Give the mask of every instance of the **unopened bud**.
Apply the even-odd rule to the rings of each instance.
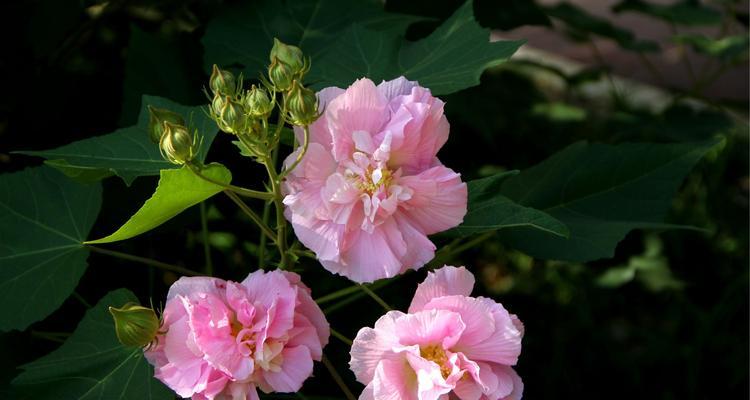
[[[290,66],[277,58],[274,58],[268,69],[269,78],[277,91],[285,91],[290,88],[294,78],[294,72]]]
[[[311,90],[302,86],[298,81],[295,81],[285,99],[288,112],[292,124],[301,126],[308,125],[315,121],[319,116],[317,108],[318,102],[314,92]]]
[[[211,104],[211,110],[212,115],[216,115],[216,116],[220,115],[223,109],[226,102],[226,97],[221,95],[216,94],[214,97]]]
[[[218,66],[214,65],[209,81],[209,85],[213,93],[232,97],[237,94],[237,83],[233,74],[229,71],[219,69]]]
[[[174,125],[167,122],[165,125],[165,129],[159,144],[161,153],[164,158],[170,162],[176,164],[181,165],[191,161],[195,155],[195,143],[193,137],[185,126],[181,125]]]
[[[273,104],[269,98],[265,90],[257,87],[254,84],[251,89],[246,94],[244,101],[246,109],[249,115],[255,118],[267,118],[273,109]]]
[[[127,346],[135,346],[144,347],[150,344],[154,339],[158,333],[160,326],[159,319],[153,309],[140,306],[134,303],[127,303],[122,308],[109,307],[109,310],[113,317],[115,324],[115,330],[118,340],[123,344]]]
[[[177,125],[184,125],[185,122],[181,115],[169,110],[153,107],[149,105],[148,107],[149,115],[149,120],[148,131],[150,139],[155,143],[159,143],[164,131],[164,122],[166,122]]]
[[[274,61],[275,58],[288,65],[294,74],[302,72],[305,67],[305,63],[302,50],[298,47],[292,45],[288,45],[274,38],[274,44],[270,53],[270,61]]]
[[[228,97],[224,98],[224,104],[219,115],[219,124],[221,129],[229,133],[238,134],[243,132],[246,126],[247,117],[244,114],[242,105]]]

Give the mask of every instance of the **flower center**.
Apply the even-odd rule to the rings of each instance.
[[[447,378],[451,374],[451,369],[448,364],[448,358],[444,350],[441,346],[437,345],[428,345],[426,346],[420,346],[420,356],[425,359],[429,361],[435,362],[440,368],[441,373],[443,378]]]
[[[386,168],[374,168],[370,166],[364,172],[363,176],[357,176],[354,182],[355,186],[360,190],[370,195],[372,195],[382,187],[387,188],[392,180],[392,172]]]

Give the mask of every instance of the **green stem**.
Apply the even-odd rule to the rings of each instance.
[[[266,225],[262,221],[260,217],[251,209],[233,192],[225,190],[224,193],[254,222],[256,223],[263,234],[267,236],[273,240],[275,240],[274,232]]]
[[[391,311],[392,309],[385,301],[369,288],[368,287],[364,285],[360,285],[359,288],[374,300],[378,303],[387,311]]]
[[[361,287],[366,285],[354,285],[336,291],[325,295],[315,300],[315,302],[319,305],[359,291],[361,291]],[[374,283],[367,286],[371,289],[377,289],[385,286],[397,278],[388,279],[380,280]]]
[[[107,255],[125,260],[137,262],[157,268],[189,276],[196,276],[201,274],[186,268],[165,263],[148,258],[133,255],[89,245],[87,248],[94,252]]]
[[[200,171],[194,164],[188,163],[187,166],[195,175],[204,180],[211,183],[224,188],[225,189],[246,197],[260,199],[265,200],[269,200],[273,198],[273,195],[271,193],[252,190],[218,181],[204,175]]]
[[[480,243],[492,237],[496,234],[496,231],[489,231],[477,236],[470,240],[454,248],[450,246],[443,247],[436,255],[436,257],[428,264],[428,268],[432,269],[439,266],[442,263],[448,261],[452,257],[463,252],[464,251],[475,246]]]
[[[260,239],[259,245],[258,260],[259,268],[263,268],[265,264],[265,253],[267,241],[265,236],[262,235]],[[266,226],[270,217],[271,202],[267,201],[264,204],[262,216],[262,221]],[[278,157],[278,146],[274,146],[272,150],[271,156],[272,168],[276,168]],[[267,125],[263,128],[267,130]]]
[[[356,400],[356,398],[346,385],[342,378],[338,373],[333,365],[327,357],[323,354],[322,361],[323,363],[331,375],[333,379],[340,388],[348,400]]]
[[[201,226],[204,251],[205,263],[205,272],[207,276],[213,276],[213,267],[210,249],[208,229],[207,222],[207,214],[206,209],[205,202],[201,202],[200,204]]]
[[[81,303],[84,307],[88,308],[92,308],[92,305],[81,296],[78,292],[74,291],[73,293],[72,291],[72,296]]]
[[[345,336],[334,329],[333,328],[329,328],[331,335],[349,346],[353,346],[353,341]]]
[[[289,267],[288,262],[286,235],[286,221],[284,217],[284,210],[280,185],[280,182],[270,159],[266,158],[264,164],[268,173],[272,188],[272,192],[274,195],[273,202],[275,207],[276,217],[276,244],[279,250],[280,256],[280,268],[283,269]]]
[[[304,136],[302,148],[300,152],[297,156],[294,162],[279,175],[279,179],[283,180],[285,176],[294,170],[302,160],[308,148],[309,142],[309,126],[304,126],[303,128],[304,132]]]

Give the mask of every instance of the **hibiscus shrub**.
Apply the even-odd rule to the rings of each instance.
[[[577,284],[613,288],[634,280],[654,292],[682,290],[684,283],[672,275],[662,249],[666,240],[653,232],[678,228],[697,238],[714,225],[690,212],[691,195],[706,195],[701,171],[692,171],[701,160],[726,160],[741,131],[723,110],[708,109],[699,91],[708,83],[696,81],[692,104],[678,98],[660,115],[629,108],[614,85],[611,115],[586,126],[586,110],[543,97],[523,76],[541,71],[562,76],[571,89],[608,71],[584,71],[574,77],[552,67],[510,60],[524,41],[491,38],[489,29],[560,21],[578,41],[602,35],[643,56],[652,46],[570,5],[538,6],[532,1],[493,5],[490,1],[437,3],[389,1],[387,13],[380,2],[339,0],[264,1],[223,3],[197,32],[188,8],[170,11],[160,28],[189,31],[201,38],[203,65],[186,63],[196,50],[132,26],[123,84],[121,128],[76,141],[15,152],[45,163],[0,175],[0,327],[34,350],[12,358],[12,384],[2,393],[8,398],[61,399],[217,399],[306,398],[470,400],[522,399],[524,392],[573,394],[558,382],[579,372],[524,363],[525,321],[534,338],[529,345],[536,364],[547,358],[545,344],[574,349],[586,343],[554,335],[557,318],[535,309],[532,297],[569,305]],[[722,21],[720,12],[688,2],[667,7],[623,0],[616,11],[636,11],[669,20],[673,24]],[[746,57],[747,37],[712,44],[684,34],[675,40],[719,59],[719,73]],[[148,17],[149,8],[106,3],[86,8],[93,21],[123,12]],[[744,257],[742,241],[722,230],[725,248]],[[507,294],[515,284],[526,297],[506,302]],[[591,328],[591,319],[581,315],[573,332]],[[92,95],[87,107],[105,107]],[[609,268],[603,273],[587,271],[600,264]]]

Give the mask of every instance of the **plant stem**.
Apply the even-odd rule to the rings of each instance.
[[[275,206],[276,218],[276,244],[279,250],[280,256],[280,261],[279,265],[281,269],[285,269],[290,266],[288,263],[286,236],[286,221],[283,213],[284,209],[282,201],[282,197],[279,178],[275,170],[275,166],[271,164],[271,160],[267,156],[264,163],[271,183],[273,196],[274,194],[273,202]]]
[[[332,336],[338,339],[344,343],[352,347],[353,341],[345,336],[334,329],[333,328],[329,328]]]
[[[265,236],[262,235],[259,242],[258,261],[259,268],[263,269],[265,262],[265,255],[266,245],[267,241]],[[270,215],[271,202],[266,201],[263,208],[262,219],[263,223],[267,226]],[[274,146],[271,154],[271,158],[272,168],[276,168],[278,156],[278,146]],[[264,129],[267,129],[267,126],[264,126]]]
[[[261,231],[265,235],[272,239],[270,240],[275,240],[274,232],[266,225],[262,221],[260,217],[251,209],[233,192],[226,190],[224,192],[245,214],[249,216],[252,221],[256,223]]]
[[[72,295],[72,296],[77,300],[86,308],[91,308],[92,306],[89,302],[84,299],[78,292],[74,291],[73,290]]]
[[[283,180],[286,175],[294,170],[302,160],[305,155],[309,145],[309,126],[304,126],[304,136],[302,148],[300,152],[297,156],[294,162],[279,175],[279,179]]]
[[[192,270],[182,267],[162,262],[148,258],[133,255],[89,245],[88,247],[91,251],[130,261],[138,262],[147,265],[165,270],[190,276],[196,276],[200,274]]]
[[[205,202],[201,202],[200,205],[201,222],[203,245],[204,249],[205,265],[205,272],[207,276],[213,276],[213,267],[210,249],[208,230],[207,223],[207,214],[206,209]]]
[[[333,365],[327,357],[323,354],[322,361],[323,363],[328,370],[334,380],[341,389],[344,394],[348,400],[356,400],[356,398],[346,385],[342,378],[338,373]]]
[[[444,247],[437,253],[435,258],[428,264],[428,268],[432,269],[438,266],[439,264],[449,260],[453,256],[459,254],[468,249],[492,237],[496,234],[496,231],[489,231],[477,236],[470,240],[454,248],[448,246]]]
[[[354,285],[336,291],[323,296],[314,301],[319,305],[339,298],[356,292],[361,291],[361,287],[366,285]],[[393,278],[381,280],[367,286],[371,289],[377,289],[385,286],[396,279],[396,277]]]
[[[187,166],[195,175],[204,180],[211,183],[224,188],[225,189],[246,197],[260,199],[265,200],[269,200],[273,198],[273,195],[271,193],[252,190],[237,186],[220,182],[213,179],[202,174],[198,168],[195,165],[188,163]]]
[[[360,285],[359,288],[368,295],[374,300],[378,303],[387,311],[391,311],[392,309],[385,301],[369,288],[368,287],[364,285]]]

